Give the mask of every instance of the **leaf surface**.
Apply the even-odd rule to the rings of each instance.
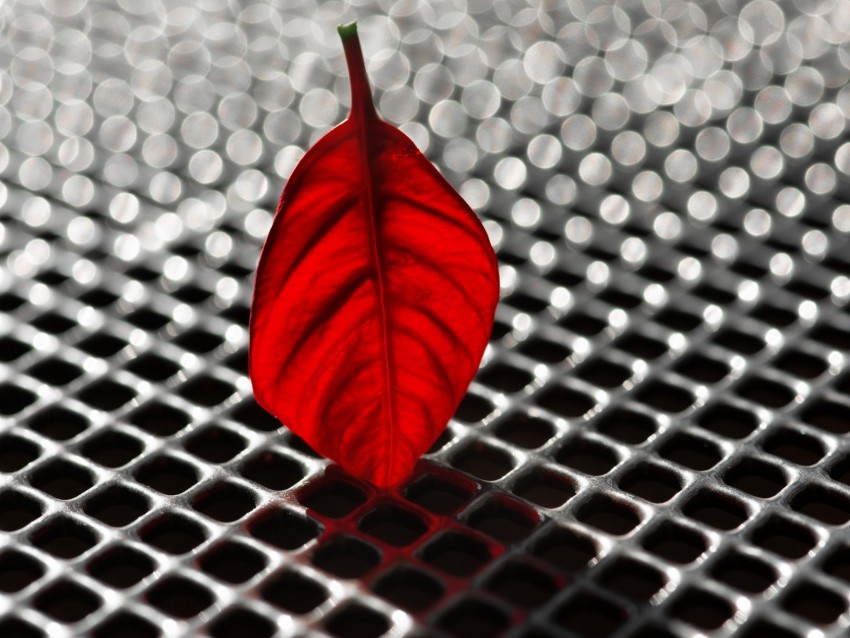
[[[316,450],[353,474],[383,488],[397,485],[409,476],[416,462],[444,430],[476,372],[490,334],[499,292],[497,262],[483,227],[471,209],[402,132],[376,116],[355,26],[339,27],[351,79],[352,107],[348,118],[322,138],[306,153],[286,184],[257,268],[250,324],[250,373],[256,400]]]

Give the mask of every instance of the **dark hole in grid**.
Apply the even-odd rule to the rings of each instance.
[[[559,589],[559,584],[548,574],[526,563],[517,560],[513,560],[503,564],[487,578],[485,585],[486,589],[506,600],[513,605],[522,608],[539,608],[555,595]]]
[[[391,603],[411,613],[416,613],[431,607],[442,595],[444,591],[443,585],[437,580],[424,571],[407,565],[398,565],[382,575],[372,584],[371,588],[375,593]]]
[[[293,433],[286,431],[284,439],[285,443],[288,447],[302,455],[318,459],[324,458],[316,452],[302,439]],[[438,441],[447,435],[450,430],[448,427]]]
[[[58,407],[54,407],[38,413],[29,421],[28,427],[40,433],[49,438],[60,441],[72,439],[85,430],[89,425],[89,421],[77,413]]]
[[[811,299],[817,301],[821,300],[829,296],[830,292],[826,289],[809,282],[802,279],[795,279],[785,286],[787,290],[807,299]]]
[[[512,544],[521,541],[531,533],[538,523],[538,516],[534,511],[517,501],[504,498],[493,497],[469,514],[467,522],[471,527],[490,536],[500,542],[506,544]]]
[[[726,600],[712,593],[700,588],[690,586],[676,599],[671,608],[671,613],[674,617],[700,629],[711,630],[717,629],[732,617],[735,611],[734,606]]]
[[[615,388],[620,386],[632,376],[632,371],[626,367],[603,359],[596,359],[580,365],[575,372],[576,376],[593,385],[605,388]]]
[[[467,503],[474,493],[475,489],[474,484],[460,478],[453,480],[442,479],[429,473],[425,473],[414,481],[405,491],[404,495],[406,499],[438,515],[449,515],[455,512],[463,505]]]
[[[0,618],[0,635],[18,638],[41,638],[46,635],[43,631],[29,623],[17,618],[11,617]]]
[[[751,594],[761,593],[776,582],[778,575],[771,565],[757,558],[742,553],[736,550],[730,550],[712,565],[711,574],[713,578],[740,591]]]
[[[848,395],[850,394],[850,374],[844,374],[838,378],[835,384],[836,389],[843,394]]]
[[[451,427],[447,427],[432,444],[426,453],[428,455],[436,453],[453,440],[454,434]],[[315,452],[313,452],[314,456]]]
[[[234,394],[235,388],[230,384],[209,375],[202,375],[180,386],[179,393],[181,396],[193,403],[207,407],[212,407],[218,405]]]
[[[171,318],[165,315],[146,308],[142,308],[131,313],[125,317],[125,320],[134,325],[145,330],[152,331],[158,330],[171,321]]]
[[[582,312],[573,312],[557,322],[560,325],[575,333],[588,337],[594,336],[600,333],[607,327],[607,323],[597,318]]]
[[[816,438],[791,427],[780,426],[771,430],[762,443],[762,448],[769,453],[796,464],[810,466],[815,464],[824,457],[826,451],[822,443]]]
[[[702,319],[697,315],[674,309],[667,309],[658,314],[655,318],[655,321],[673,330],[684,332],[689,332],[702,324]]]
[[[664,521],[656,527],[643,539],[642,544],[646,550],[670,562],[677,564],[688,564],[693,562],[706,551],[708,546],[705,538],[697,532],[672,521]]]
[[[263,554],[248,546],[237,542],[225,541],[206,552],[198,561],[201,569],[221,581],[233,584],[240,584],[249,580],[266,567],[267,561]]]
[[[751,355],[760,352],[765,346],[765,342],[759,337],[730,328],[721,331],[713,337],[712,341],[716,344],[742,354],[747,354]]]
[[[847,603],[842,596],[811,581],[803,581],[797,583],[784,597],[781,606],[787,611],[816,625],[828,625],[833,623],[847,610]]]
[[[557,267],[545,275],[546,279],[559,286],[563,286],[569,288],[579,285],[585,279],[579,275]]]
[[[170,252],[188,258],[195,258],[201,253],[201,249],[187,242],[170,247]]]
[[[193,466],[176,458],[169,456],[160,455],[148,460],[136,470],[135,477],[141,483],[164,494],[173,495],[186,491],[196,483],[198,479],[197,473]]]
[[[662,503],[668,501],[682,490],[682,482],[678,474],[669,469],[662,466],[647,462],[639,462],[619,479],[618,484],[620,488],[629,493],[654,503]]]
[[[555,428],[551,423],[543,419],[529,416],[522,412],[513,412],[500,420],[495,426],[494,433],[500,439],[522,448],[533,449],[540,447],[554,436]]]
[[[637,602],[647,602],[666,585],[667,580],[663,573],[638,560],[628,557],[620,557],[615,558],[606,565],[599,576],[599,582],[607,588]]]
[[[29,524],[40,516],[43,508],[39,502],[30,496],[16,490],[5,490],[0,492],[0,530],[7,532],[15,531]]]
[[[55,335],[62,334],[78,324],[73,321],[57,313],[52,312],[48,312],[31,321],[31,325],[45,332]]]
[[[694,403],[695,398],[691,392],[682,388],[660,381],[654,381],[640,387],[634,397],[639,401],[663,412],[676,413],[684,411]]]
[[[727,531],[737,528],[746,521],[749,516],[746,509],[742,503],[726,494],[717,492],[703,487],[691,498],[687,502],[682,509],[683,513],[690,518],[705,524],[716,529]]]
[[[478,440],[466,445],[466,446],[454,455],[451,461],[452,466],[485,481],[494,481],[501,478],[513,469],[514,460],[507,452]]]
[[[567,630],[583,638],[606,638],[616,632],[623,624],[627,618],[626,611],[619,606],[593,593],[582,591],[556,608],[552,615],[552,621],[559,627]]]
[[[536,467],[516,481],[511,490],[513,494],[544,508],[556,508],[561,506],[576,494],[577,490],[573,481],[564,475],[542,467]]]
[[[93,559],[87,566],[88,573],[94,578],[113,588],[124,589],[132,587],[154,572],[156,566],[153,560],[145,554],[128,546],[119,545],[110,549]]]
[[[366,514],[359,522],[358,529],[363,532],[379,539],[390,545],[401,547],[409,545],[424,534],[428,529],[426,522],[412,512],[394,505],[386,504],[377,507]]]
[[[340,638],[376,638],[384,634],[390,628],[390,623],[383,615],[368,607],[356,602],[351,602],[343,607],[332,612],[324,622],[324,626],[330,635]]]
[[[250,309],[246,306],[237,303],[232,305],[231,307],[221,312],[221,316],[242,326],[249,326]]]
[[[113,485],[88,500],[85,505],[84,512],[90,516],[113,527],[122,527],[131,523],[136,520],[150,509],[150,505],[147,499],[139,493],[118,485]]]
[[[542,535],[535,539],[531,547],[531,553],[554,568],[566,572],[578,572],[584,570],[597,557],[597,549],[591,538],[567,528],[555,526],[545,531]]]
[[[0,384],[0,415],[5,416],[10,416],[20,412],[36,401],[37,395],[30,391],[9,383]]]
[[[198,457],[211,463],[226,463],[244,450],[248,443],[242,437],[229,430],[218,425],[212,425],[198,431],[187,438],[183,443],[186,450]]]
[[[809,551],[813,549],[817,543],[817,537],[810,529],[780,515],[772,515],[752,532],[752,542],[756,545],[788,559],[798,559],[807,555]]]
[[[283,508],[276,508],[264,512],[249,523],[248,530],[253,537],[280,548],[287,550],[291,550],[299,548],[318,536],[321,532],[321,526],[311,518],[300,515],[291,510]]]
[[[768,303],[762,303],[749,313],[754,318],[776,327],[786,327],[796,321],[797,315],[784,308]]]
[[[619,461],[619,457],[615,451],[607,446],[594,440],[579,436],[568,440],[562,445],[555,456],[555,460],[559,463],[589,475],[596,476],[604,475],[616,466]]]
[[[567,418],[575,418],[583,416],[596,406],[596,402],[588,395],[560,385],[556,385],[538,395],[537,405],[553,412]]]
[[[509,333],[512,329],[511,325],[497,320],[495,320],[491,332],[490,341],[497,340],[502,338]]]
[[[145,525],[139,533],[140,539],[147,544],[157,548],[169,554],[177,555],[184,554],[196,548],[206,540],[206,533],[202,527],[185,516],[168,513]]]
[[[101,333],[89,337],[77,344],[77,347],[87,353],[100,358],[107,358],[116,354],[126,346],[127,342],[117,337],[110,335]]]
[[[255,499],[248,490],[230,482],[219,482],[199,494],[193,499],[192,506],[195,510],[215,520],[222,522],[232,522],[241,518],[256,506]]]
[[[576,513],[576,518],[585,524],[613,535],[619,536],[627,534],[640,524],[640,518],[637,512],[631,507],[613,499],[606,495],[597,493],[592,496],[589,500],[582,504]]]
[[[749,411],[741,409],[725,403],[719,403],[712,406],[700,414],[697,420],[697,424],[704,429],[731,439],[743,439],[750,435],[758,425],[758,420],[755,414]]]
[[[788,387],[770,380],[759,377],[753,377],[737,387],[736,393],[742,397],[771,408],[780,408],[785,406],[793,400],[795,396],[794,392]]]
[[[215,602],[215,597],[210,591],[191,580],[181,577],[170,576],[162,580],[147,592],[146,596],[149,603],[163,613],[178,619],[188,619],[196,616],[209,607]]]
[[[98,541],[97,535],[88,527],[75,520],[64,515],[60,515],[34,531],[30,537],[32,544],[36,547],[58,558],[65,559],[75,558],[93,547]]]
[[[643,300],[639,297],[620,290],[610,288],[600,294],[598,298],[612,305],[627,309],[631,309],[640,305]]]
[[[248,375],[249,365],[248,349],[243,349],[225,360],[224,365],[233,370],[241,374]]]
[[[768,271],[764,268],[756,264],[744,260],[740,260],[731,266],[731,270],[751,279],[757,280],[764,276]]]
[[[93,592],[70,580],[63,578],[38,594],[34,600],[34,604],[37,609],[57,621],[63,623],[76,623],[99,608],[103,601]]]
[[[83,303],[98,308],[103,308],[115,302],[120,296],[105,290],[95,288],[88,291],[79,296],[79,300]]]
[[[810,332],[809,336],[816,341],[825,345],[841,350],[846,350],[850,349],[850,332],[827,325],[821,325]]]
[[[280,428],[282,423],[262,408],[252,398],[248,398],[241,403],[231,412],[234,419],[256,431],[265,432],[271,432]]]
[[[704,384],[714,384],[724,379],[731,369],[727,364],[700,354],[696,354],[683,358],[674,368],[675,371],[684,376]]]
[[[24,304],[26,300],[12,293],[4,293],[0,295],[0,312],[12,312]]]
[[[800,638],[800,634],[794,632],[773,622],[758,618],[748,623],[742,628],[741,634],[741,638],[763,638],[767,637],[774,638]]]
[[[460,404],[455,414],[455,418],[463,422],[470,423],[475,423],[479,422],[493,411],[493,405],[487,400],[468,391]]]
[[[214,638],[243,638],[247,635],[253,638],[267,638],[275,633],[277,629],[276,625],[266,618],[245,608],[238,607],[227,611],[214,621],[209,628],[210,635]]]
[[[360,578],[379,564],[381,557],[377,549],[365,542],[350,536],[337,536],[331,540],[323,543],[317,548],[312,557],[312,564],[317,567],[337,577],[347,579]]]
[[[298,496],[299,503],[328,518],[342,518],[348,515],[366,502],[366,494],[359,488],[346,481],[335,478],[328,478],[306,486],[304,490]]]
[[[520,352],[531,359],[545,363],[556,364],[563,361],[573,354],[573,351],[563,343],[559,343],[538,337],[533,337],[522,344],[519,349]]]
[[[498,258],[501,263],[517,266],[520,266],[526,262],[526,258],[522,256],[518,255],[511,251],[504,249],[499,250]]]
[[[19,358],[31,350],[30,346],[18,340],[11,337],[2,337],[0,340],[0,362],[9,363]]]
[[[739,460],[723,474],[723,480],[726,484],[759,498],[771,498],[780,492],[788,483],[788,479],[780,467],[752,457],[748,457]]]
[[[850,546],[843,544],[827,555],[825,559],[821,561],[821,569],[826,573],[845,582],[850,583]]]
[[[299,481],[305,476],[306,472],[302,465],[288,456],[273,451],[261,451],[248,459],[241,467],[240,474],[245,478],[272,490],[282,490],[287,489]]]
[[[30,479],[30,485],[56,498],[65,500],[74,498],[94,485],[94,477],[90,471],[82,467],[67,461],[57,459],[42,465],[34,472]]]
[[[36,444],[28,440],[13,434],[0,435],[0,472],[9,473],[18,471],[39,457],[41,450]]]
[[[692,291],[695,295],[712,303],[723,305],[731,303],[737,299],[736,295],[731,292],[710,284],[704,283],[699,286]]]
[[[116,614],[97,627],[92,634],[92,638],[112,638],[119,636],[122,638],[155,638],[160,635],[160,630],[147,620],[135,614],[123,611]]]
[[[628,638],[676,638],[676,636],[656,622],[648,622],[643,624],[633,633],[628,634]]]
[[[462,638],[473,636],[484,638],[494,638],[502,634],[509,627],[509,618],[504,611],[485,601],[474,598],[464,597],[454,603],[438,617],[436,623],[439,628],[453,637]]]
[[[829,525],[844,525],[850,518],[850,499],[842,493],[816,484],[808,484],[791,499],[791,507],[796,511]]]
[[[637,334],[631,334],[620,338],[614,344],[615,347],[636,357],[648,360],[656,359],[666,353],[668,349],[667,345],[661,341]]]
[[[815,379],[825,372],[828,367],[827,362],[822,359],[803,352],[798,350],[793,350],[782,355],[775,361],[774,366],[786,372],[795,376],[807,379]]]
[[[120,467],[128,463],[142,453],[144,447],[142,442],[137,439],[119,431],[107,430],[86,440],[82,447],[81,452],[84,456],[101,465],[112,468]]]
[[[220,271],[229,276],[239,279],[246,278],[254,272],[254,268],[248,268],[232,261],[223,263],[219,268]]]
[[[29,369],[28,373],[32,376],[50,385],[57,386],[64,386],[80,376],[83,372],[82,368],[57,358],[47,358]]]
[[[311,612],[328,598],[328,592],[324,587],[311,578],[297,571],[287,570],[271,577],[264,585],[261,591],[262,598],[273,605],[284,611],[299,614],[305,614]]]
[[[197,354],[206,354],[214,350],[222,344],[224,340],[221,336],[214,334],[202,329],[192,329],[173,340],[175,344],[185,349]]]
[[[181,369],[179,365],[172,361],[160,356],[148,353],[139,357],[135,358],[126,365],[126,369],[144,379],[155,382],[162,382],[171,377]]]
[[[596,423],[597,430],[601,433],[614,439],[622,442],[635,445],[643,443],[656,432],[656,422],[648,416],[632,410],[621,408],[605,411],[602,416]]]
[[[78,396],[85,403],[97,409],[105,411],[114,411],[121,407],[135,397],[135,392],[126,386],[109,380],[100,380],[80,392]]]
[[[429,542],[419,553],[421,559],[426,563],[435,567],[448,574],[458,577],[467,577],[481,569],[490,559],[490,552],[487,546],[479,540],[458,532],[449,531],[441,534]]]
[[[534,379],[533,375],[526,371],[516,367],[502,363],[489,366],[478,376],[478,380],[482,383],[498,391],[510,393],[517,392],[525,387]]]
[[[664,458],[691,469],[699,471],[704,471],[713,467],[723,459],[723,452],[719,446],[707,439],[683,432],[676,432],[663,443],[658,449],[658,453]]]
[[[829,476],[833,479],[850,487],[850,454],[842,458],[836,463],[832,467],[829,472]]]
[[[510,295],[504,299],[505,303],[524,312],[531,313],[537,313],[547,308],[548,302],[525,293],[519,292]]]
[[[146,432],[155,436],[164,437],[171,436],[189,424],[191,420],[189,415],[182,411],[158,401],[154,401],[146,404],[143,408],[134,412],[129,418],[130,422]]]
[[[801,419],[805,422],[819,429],[835,434],[845,434],[850,433],[850,408],[842,404],[832,401],[820,399],[802,412]]]
[[[199,304],[207,300],[212,294],[212,292],[195,285],[186,285],[173,292],[172,295],[179,300],[189,304]]]
[[[46,572],[42,564],[30,556],[16,550],[7,550],[0,554],[0,592],[11,593],[20,591],[40,578]]]
[[[147,267],[139,265],[128,269],[126,272],[127,276],[142,282],[146,282],[151,281],[159,277],[161,274]]]

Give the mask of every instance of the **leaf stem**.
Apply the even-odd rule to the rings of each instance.
[[[351,89],[351,111],[350,118],[361,116],[367,119],[378,116],[373,101],[357,30],[356,21],[346,25],[339,25],[337,29],[342,41],[344,52],[349,73]]]

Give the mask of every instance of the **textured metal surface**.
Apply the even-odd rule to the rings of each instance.
[[[0,5],[0,636],[264,636],[495,635],[526,636],[840,636],[850,627],[850,370],[849,144],[850,1],[810,1],[558,3],[500,1],[287,3],[21,0]],[[483,368],[447,432],[399,495],[381,495],[335,472],[254,405],[245,369],[251,274],[281,186],[304,150],[344,114],[348,86],[334,25],[357,15],[381,112],[409,134],[481,214],[500,258],[503,299]]]

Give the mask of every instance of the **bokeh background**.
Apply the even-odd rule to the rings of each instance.
[[[566,2],[497,0],[313,2],[5,0],[0,15],[0,636],[362,636],[663,637],[696,635],[789,638],[845,635],[850,623],[850,374],[850,254],[850,142],[850,1]],[[448,429],[398,494],[380,494],[329,466],[254,404],[245,368],[252,273],[281,188],[305,149],[346,114],[349,90],[335,25],[357,18],[379,111],[408,134],[482,217],[499,259],[503,299],[481,371]]]

